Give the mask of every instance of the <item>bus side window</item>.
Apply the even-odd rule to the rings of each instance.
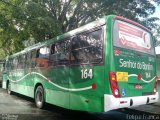
[[[100,29],[90,32],[86,33],[82,33],[78,35],[77,36],[77,37],[72,38],[71,55],[71,64],[78,64],[85,63],[83,64],[100,63],[102,60],[102,55],[103,57],[102,53],[103,51],[102,44],[102,29]]]
[[[52,66],[54,66],[54,60],[55,48],[55,44],[52,44],[51,46],[49,59],[49,64]]]
[[[69,59],[70,45],[70,40],[64,40],[62,41],[61,41],[51,45],[50,58],[50,64],[53,65],[67,65],[69,63]]]
[[[6,66],[8,63],[8,61],[4,61],[6,62],[2,64],[1,68],[1,72],[5,72],[7,70],[7,66]]]
[[[22,66],[21,62],[22,58],[21,59],[21,55],[17,57],[18,64],[17,65],[17,69],[21,69],[21,64]]]
[[[17,57],[16,56],[13,60],[13,70],[16,70],[17,69],[18,61]]]
[[[74,49],[78,48],[79,45],[77,43],[77,37],[73,37],[72,39],[71,52],[71,63],[75,62],[73,61],[78,62],[78,60],[77,55],[78,55],[76,50]]]
[[[9,59],[10,70],[13,70],[13,59]]]
[[[28,52],[26,55],[26,68],[29,68],[30,67],[31,59],[31,52]]]
[[[37,50],[36,59],[36,66],[39,67],[48,67],[49,59],[50,46],[45,46]]]
[[[30,66],[31,68],[35,68],[36,63],[36,59],[37,51],[35,50],[34,49],[31,53],[31,62]]]
[[[12,59],[9,59],[8,62],[7,67],[8,71],[11,71],[12,69]]]
[[[21,69],[25,69],[26,63],[26,54],[22,54],[24,55],[21,55]]]
[[[50,53],[51,55],[55,53],[55,44],[52,44],[51,46]]]
[[[23,54],[24,55],[20,55],[18,58],[18,64],[17,68],[20,69],[24,69],[25,67],[25,55]]]

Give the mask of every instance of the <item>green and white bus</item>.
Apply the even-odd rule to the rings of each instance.
[[[46,102],[58,106],[73,110],[77,110],[93,112],[104,112],[115,109],[153,103],[157,102],[158,98],[157,86],[156,63],[156,59],[155,50],[153,44],[153,38],[151,33],[148,29],[133,21],[119,16],[110,15],[76,29],[59,36],[34,45],[6,58],[3,79],[3,88],[8,89],[8,93],[15,92],[35,99],[36,107],[42,108]]]

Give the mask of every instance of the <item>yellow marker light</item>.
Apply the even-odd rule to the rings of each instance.
[[[116,79],[116,75],[112,75],[111,80],[115,81]]]

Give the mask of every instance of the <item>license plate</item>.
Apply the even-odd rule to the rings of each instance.
[[[117,81],[120,82],[128,82],[128,72],[118,72],[116,73],[117,77]]]
[[[142,85],[138,84],[137,83],[134,87],[136,88],[134,89],[142,89]]]

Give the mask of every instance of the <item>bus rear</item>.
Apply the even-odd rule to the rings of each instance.
[[[156,91],[157,87],[156,64],[155,49],[154,51],[153,41],[151,33],[147,29],[140,25],[130,20],[117,16],[111,19],[109,23],[111,24],[110,30],[112,34],[107,38],[112,38],[109,40],[112,47],[110,48],[110,52],[108,62],[109,60],[110,65],[108,73],[109,82],[109,90],[110,94],[105,94],[104,98],[105,110],[106,111],[119,108],[136,106],[137,105],[147,104],[157,102],[158,98],[158,92]]]

